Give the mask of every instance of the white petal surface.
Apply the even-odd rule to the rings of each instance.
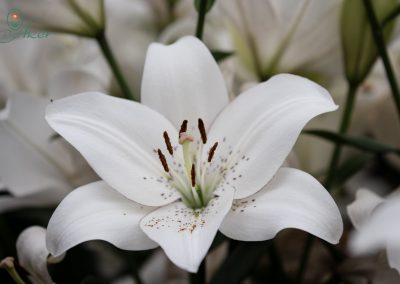
[[[207,159],[208,151],[214,142],[220,142],[216,152],[217,159],[228,159],[228,170],[226,179],[235,189],[235,199],[245,198],[260,190],[272,177],[282,164],[292,148],[301,130],[310,119],[322,113],[335,110],[337,107],[327,91],[320,86],[307,79],[298,76],[287,74],[282,74],[273,77],[268,81],[248,90],[238,97],[218,116],[209,133],[208,144],[204,147],[203,158]]]
[[[97,93],[84,93],[53,102],[47,109],[46,118],[51,126],[76,148],[86,159],[101,178],[118,191],[127,197],[139,203],[151,206],[160,206],[171,202],[179,198],[178,193],[168,184],[163,176],[163,169],[156,153],[153,150],[159,148],[166,152],[163,136],[164,131],[168,132],[173,146],[178,145],[178,134],[175,128],[162,116],[145,106],[134,102]]]
[[[196,213],[181,202],[174,203],[161,208],[151,213],[141,220],[141,228],[147,235],[161,246],[171,261],[179,267],[190,272],[197,272],[199,266],[211,245],[214,238],[223,219],[231,206],[233,198],[233,191],[226,190],[219,196],[211,200],[208,205],[203,211]]]
[[[390,267],[396,269],[399,274],[400,272],[400,246],[399,242],[395,242],[397,243],[388,244],[387,247],[387,256],[389,264]]]
[[[122,249],[131,250],[142,250],[154,248],[158,245],[151,240],[140,230],[139,221],[154,208],[140,205],[124,197],[110,187],[103,181],[99,181],[81,187],[75,190],[64,199],[57,208],[51,218],[48,225],[46,240],[48,249],[54,256],[58,256],[76,245],[89,240],[105,240]]]
[[[378,205],[382,203],[385,200],[371,191],[366,189],[361,189],[357,191],[355,201],[349,205],[348,204],[347,211],[350,219],[355,228],[359,229],[364,222],[368,221],[372,213]]]
[[[194,37],[185,37],[170,46],[166,46],[159,44],[152,44],[149,48],[146,59],[144,73],[142,83],[142,102],[166,116],[178,129],[184,119],[186,119],[196,124],[199,117],[203,119],[207,129],[218,113],[228,104],[228,94],[220,71],[217,64],[209,51],[203,43]]]
[[[68,191],[69,186],[64,176],[66,169],[61,166],[57,161],[61,158],[68,167],[70,162],[68,154],[57,141],[52,141],[51,137],[54,135],[54,131],[49,127],[44,119],[45,106],[47,102],[45,99],[21,93],[14,93],[7,101],[6,108],[0,111],[0,178],[11,194],[17,197],[28,195],[44,190]]]
[[[395,197],[386,201],[379,206],[370,217],[369,220],[361,225],[357,232],[353,234],[350,240],[350,248],[353,252],[358,254],[367,253],[371,253],[379,249],[385,248],[387,244],[398,244],[400,237],[400,228],[398,225],[398,216],[400,216],[400,197]]]
[[[46,235],[46,230],[42,227],[37,226],[33,226],[24,230],[18,237],[16,242],[16,246],[18,257],[18,261],[21,266],[28,271],[30,275],[29,277],[31,281],[36,284],[52,284],[53,282],[48,272],[47,267],[47,262],[49,253],[46,247],[46,243],[45,239]],[[62,257],[58,260],[61,261]]]
[[[231,210],[227,215],[221,227],[221,232],[231,238],[246,241],[259,241],[271,239],[280,231],[287,228],[297,228],[308,232],[331,243],[337,244],[343,232],[343,225],[340,213],[334,201],[327,191],[318,181],[308,174],[299,170],[288,168],[281,168],[270,182],[259,192],[245,199],[235,200]]]

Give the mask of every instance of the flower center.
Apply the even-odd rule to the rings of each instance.
[[[205,207],[212,198],[215,190],[223,178],[226,169],[213,159],[218,147],[218,142],[215,142],[208,151],[207,157],[206,161],[202,161],[202,153],[203,147],[207,142],[207,135],[203,120],[198,118],[197,131],[191,134],[188,129],[188,121],[184,119],[179,132],[179,145],[173,147],[168,134],[165,130],[163,136],[168,154],[166,155],[158,148],[156,152],[165,173],[165,177],[171,185],[181,194],[183,202],[189,207],[194,209]]]

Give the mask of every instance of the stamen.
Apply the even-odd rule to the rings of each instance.
[[[157,152],[161,163],[166,173],[167,172],[168,174],[169,170],[168,165],[166,159],[164,155],[160,149],[158,149]]]
[[[182,123],[179,133],[179,138],[181,135],[181,134],[187,131],[187,127],[188,121],[186,120],[185,119]]]
[[[163,135],[166,145],[168,151],[171,156],[173,155],[173,148],[171,144],[170,139],[167,132],[165,130],[163,134]]]
[[[208,162],[211,162],[214,155],[216,149],[218,145],[218,142],[215,142],[213,146],[210,148],[208,156]]]
[[[196,181],[196,177],[195,166],[196,165],[192,164],[191,173],[191,179],[192,187],[195,187]]]
[[[203,144],[206,144],[207,140],[206,132],[204,124],[201,118],[199,118],[198,121],[198,126],[201,136],[201,137]]]

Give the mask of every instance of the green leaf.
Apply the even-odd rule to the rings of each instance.
[[[210,284],[226,284],[224,283],[237,284],[241,283],[255,268],[259,260],[266,250],[268,243],[266,242],[240,242],[235,248],[231,254],[227,257],[219,269],[215,274],[211,280]]]
[[[341,34],[344,58],[344,64],[347,79],[354,84],[358,84],[362,82],[368,74],[370,70],[377,58],[378,54],[373,38],[363,2],[363,0],[348,0],[343,2],[341,18]],[[381,24],[387,16],[391,14],[397,7],[397,0],[372,0],[374,10],[378,19]],[[392,35],[394,24],[392,21],[391,23],[385,26],[384,33],[385,40],[388,41]]]
[[[201,2],[203,1],[207,1],[206,9],[206,13],[210,11],[213,6],[215,2],[215,0],[194,0],[194,4],[197,11],[198,13],[200,10]]]
[[[214,58],[217,62],[219,62],[229,57],[234,54],[234,52],[230,52],[217,50],[211,50],[211,52]]]
[[[338,143],[365,151],[370,152],[377,154],[382,154],[393,153],[400,156],[400,149],[394,147],[389,145],[382,144],[371,139],[362,137],[354,137],[346,135],[340,134],[334,132],[322,130],[306,130],[301,133],[319,137],[326,140],[333,142]]]

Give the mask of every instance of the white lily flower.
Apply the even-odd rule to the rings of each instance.
[[[34,0],[30,1],[18,0],[5,0],[1,7],[3,11],[2,15],[7,15],[7,11],[13,10],[17,11],[17,16],[22,18],[20,20],[26,23],[28,28],[33,28],[48,31],[60,32],[76,34],[86,36],[95,36],[97,32],[103,28],[105,23],[103,0],[92,0],[88,1],[80,0]]]
[[[217,1],[216,6],[220,5],[224,12],[233,42],[240,59],[242,75],[249,78],[267,78],[275,74],[282,72],[309,74],[329,75],[341,73],[340,35],[339,26],[341,0],[328,1],[308,0],[267,0],[263,1],[257,0],[246,1],[236,0]]]
[[[18,262],[29,274],[28,276],[30,281],[34,284],[50,284],[54,283],[51,278],[48,271],[47,266],[48,263],[57,263],[63,260],[65,254],[62,255],[56,258],[50,255],[50,254],[46,247],[46,229],[38,226],[32,226],[21,232],[16,242],[16,246],[18,257]]]
[[[362,189],[357,192],[356,199],[353,203],[349,205],[347,209],[350,219],[358,231],[352,235],[350,242],[350,249],[355,253],[359,254],[372,253],[382,248],[386,248],[387,255],[389,266],[395,269],[400,273],[400,231],[398,225],[398,217],[400,213],[400,199],[397,191],[385,199],[368,190]]]
[[[342,233],[343,225],[338,208],[329,194],[313,177],[297,169],[280,168],[305,123],[315,116],[337,108],[327,91],[309,80],[289,74],[279,75],[247,91],[228,105],[228,95],[218,66],[205,46],[194,37],[186,37],[171,45],[152,44],[149,49],[146,60],[142,85],[142,104],[97,93],[84,93],[54,102],[48,106],[46,117],[50,125],[79,151],[103,180],[78,188],[64,199],[54,213],[48,225],[47,245],[50,252],[57,256],[79,243],[94,239],[105,240],[122,249],[143,250],[160,246],[177,266],[194,273],[208,250],[218,230],[227,236],[236,240],[257,241],[271,239],[283,228],[298,228],[309,232],[332,243],[337,243]]]

